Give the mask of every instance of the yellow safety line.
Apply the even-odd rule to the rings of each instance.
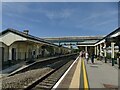
[[[84,82],[84,86],[85,90],[88,90],[88,84],[86,72],[84,61],[82,59],[82,65],[83,63],[82,67],[83,65],[83,74]]]

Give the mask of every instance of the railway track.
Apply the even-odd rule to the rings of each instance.
[[[35,84],[33,83],[37,84],[35,83],[37,82],[44,79],[48,76],[54,72],[59,68],[65,64],[66,63],[74,57],[72,56],[67,56],[69,57],[60,58],[59,60],[59,58],[56,60],[52,60],[54,61],[42,63],[42,67],[40,62],[40,66],[39,64],[33,68],[29,69],[31,68],[27,69],[27,71],[24,70],[14,75],[7,77],[3,78],[2,83],[2,90],[6,90],[7,89],[11,90],[16,89],[18,90],[19,89],[21,90],[26,89],[31,86]],[[74,56],[75,58],[75,55]]]
[[[39,79],[37,83],[35,84],[33,84],[26,88],[25,90],[42,90],[47,89],[48,90],[52,88],[59,79],[69,67],[73,62],[75,60],[70,60],[72,61],[67,62],[63,65],[62,65],[57,68],[52,72],[47,74],[43,79]],[[36,84],[37,84],[37,85],[36,86]]]
[[[19,70],[8,75],[8,76],[12,76],[16,74],[22,73],[33,69],[40,68],[41,68],[48,65],[49,64],[53,63],[59,60],[60,59],[62,59],[70,56],[77,55],[75,53],[73,54],[63,55],[56,57],[54,57],[42,60],[35,62]]]

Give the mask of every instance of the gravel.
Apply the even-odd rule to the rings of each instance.
[[[7,77],[2,80],[2,88],[23,88],[29,84],[37,79],[49,71],[53,69],[49,67],[45,67],[47,68],[44,68],[32,70],[22,73],[17,74],[13,76]]]

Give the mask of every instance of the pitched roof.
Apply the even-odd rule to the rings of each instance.
[[[100,41],[110,37],[112,35],[118,32],[120,32],[120,27],[118,27],[118,28],[109,34],[105,36],[105,37],[95,43],[101,42]]]
[[[26,38],[38,41],[49,44],[56,46],[59,46],[55,44],[54,44],[43,39],[38,37],[33,36],[29,34],[25,34],[25,33],[11,28],[10,28],[6,29],[6,30],[1,32],[0,35],[1,36],[9,32],[11,32],[15,34],[19,35]]]

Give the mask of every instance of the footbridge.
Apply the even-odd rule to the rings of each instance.
[[[105,63],[107,63],[108,59],[108,57],[111,61],[109,62],[112,62],[112,66],[114,66],[114,64],[120,62],[119,57],[120,51],[120,27],[116,29],[112,32],[105,36],[83,36],[73,37],[75,36],[71,37],[63,37],[47,38],[43,38],[46,40],[53,43],[58,43],[59,45],[68,46],[72,46],[74,45],[78,47],[81,52],[81,50],[91,53],[89,54],[93,53],[97,56],[101,58],[104,58]],[[119,69],[120,67],[120,63],[119,64]]]
[[[48,41],[56,44],[68,46],[73,45],[77,45],[78,46],[84,44],[92,45],[96,43],[96,42],[100,40],[105,36],[68,36],[64,37],[54,37],[50,38],[52,37],[43,38]]]

